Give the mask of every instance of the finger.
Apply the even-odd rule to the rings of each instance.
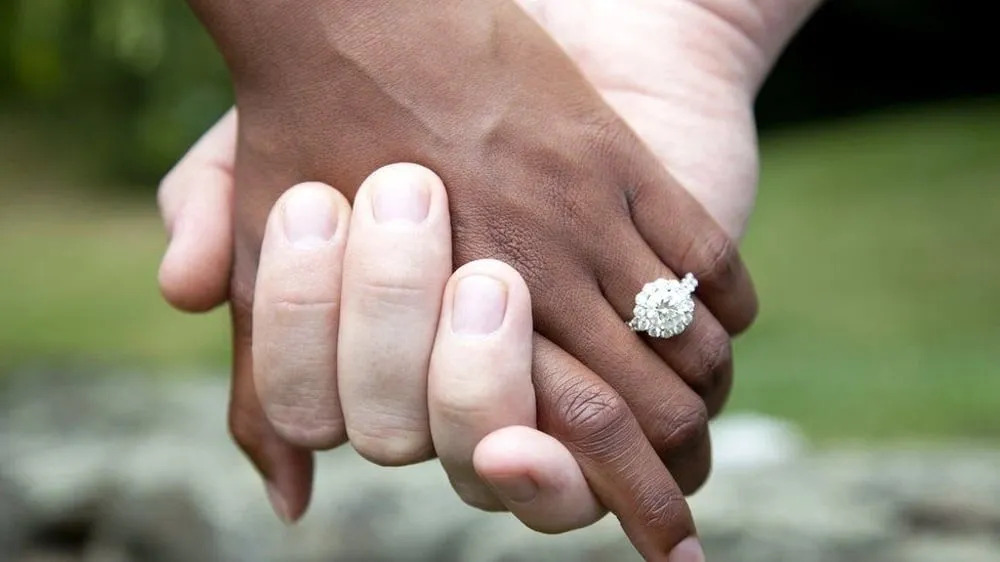
[[[489,434],[476,445],[473,458],[474,467],[479,477],[491,487],[506,507],[529,528],[546,533],[559,533],[589,526],[603,517],[606,511],[594,495],[576,460],[567,448],[556,439],[531,427],[509,426]]]
[[[567,353],[541,336],[535,336],[534,373],[540,430],[557,438],[572,452],[593,490],[602,503],[616,514],[630,540],[647,560],[680,560],[673,553],[676,548],[687,549],[690,542],[681,545],[682,541],[695,535],[695,526],[683,494],[648,442],[625,401],[596,375]]]
[[[266,417],[258,399],[254,384],[251,347],[252,311],[248,292],[242,291],[238,284],[234,284],[230,300],[233,328],[233,343],[234,355],[229,414],[229,429],[236,443],[247,456],[263,478],[267,495],[277,516],[288,523],[298,520],[306,511],[311,497],[313,472],[313,457],[311,452],[290,444],[278,435]]]
[[[582,325],[566,314],[546,314],[550,321],[542,327],[552,341],[596,373],[624,400],[651,444],[685,493],[693,493],[707,480],[711,467],[711,450],[708,435],[708,415],[705,403],[646,343],[631,330],[596,288],[592,294],[573,293],[571,303],[558,305],[589,311],[587,323]]]
[[[202,137],[163,180],[158,191],[158,201],[162,219],[170,237],[169,245],[161,263],[158,276],[161,292],[169,303],[180,310],[198,312],[211,309],[226,301],[232,258],[233,165],[235,153],[237,119],[235,110],[231,110],[210,130]]]
[[[731,338],[722,325],[699,299],[695,298],[694,319],[682,333],[667,339],[659,338],[637,333],[634,340],[643,340],[693,390],[704,399],[710,417],[716,415],[724,404],[731,388],[733,369]],[[626,252],[618,252],[605,266],[599,278],[604,295],[617,312],[623,325],[633,317],[636,296],[646,284],[660,278],[676,279],[676,275],[663,265],[642,239],[635,235]]]
[[[360,453],[377,464],[398,465],[422,461],[433,455],[427,408],[427,373],[441,306],[441,297],[452,268],[449,214],[446,193],[440,179],[429,170],[413,164],[393,164],[377,171],[365,181],[356,197],[344,265],[338,363],[338,384],[349,440]]]
[[[504,507],[493,492],[477,475],[473,465],[473,453],[480,440],[495,430],[512,425],[535,427],[534,389],[531,380],[531,347],[532,331],[531,304],[527,286],[514,269],[497,260],[480,260],[464,265],[452,275],[444,294],[441,316],[430,364],[427,387],[430,427],[434,448],[455,490],[465,502],[481,509],[499,509]]]
[[[342,268],[351,206],[339,192],[323,184],[309,183],[299,185],[286,192],[274,206],[268,221],[262,246],[255,290],[253,324],[253,347],[254,382],[265,413],[277,432],[290,443],[311,449],[328,449],[344,443],[346,435],[337,392],[336,368]]]
[[[702,206],[658,164],[641,168],[661,170],[661,174],[655,178],[636,178],[629,202],[630,211],[638,231],[661,260],[680,276],[691,272],[699,282],[699,296],[722,325],[732,334],[745,330],[754,320],[758,307],[757,297],[749,274],[739,254],[736,243],[714,220]],[[640,158],[656,159],[650,154],[643,153]]]

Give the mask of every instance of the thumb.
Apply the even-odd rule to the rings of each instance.
[[[171,305],[183,311],[198,312],[210,310],[226,301],[232,258],[232,216],[234,181],[232,172],[235,154],[237,120],[235,110],[231,110],[192,148],[163,180],[158,191],[158,200],[162,219],[171,239],[160,266],[158,278],[162,294]]]

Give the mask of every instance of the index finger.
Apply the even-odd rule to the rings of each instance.
[[[695,538],[695,525],[682,492],[648,441],[622,398],[597,376],[564,351],[541,336],[535,335],[534,371],[539,429],[559,439],[573,454],[583,471],[592,489],[606,507],[615,513],[630,540],[645,559],[672,562],[704,560]]]

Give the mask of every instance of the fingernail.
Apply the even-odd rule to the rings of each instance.
[[[269,501],[275,513],[282,522],[287,525],[291,524],[292,520],[288,506],[288,504],[275,484],[269,481],[265,481],[266,492]]]
[[[538,493],[538,486],[530,477],[524,476],[515,476],[507,478],[494,478],[490,480],[490,484],[503,499],[511,502],[523,504],[528,503],[534,500]]]
[[[668,557],[668,562],[705,562],[705,556],[699,541],[694,537],[689,537],[677,545]]]
[[[376,222],[381,223],[396,221],[410,222],[416,224],[423,222],[428,217],[430,200],[430,193],[426,185],[413,178],[402,177],[397,181],[388,181],[384,179],[378,182],[374,189],[373,198],[373,212]]]
[[[289,242],[296,246],[309,247],[328,243],[336,231],[338,217],[330,197],[316,189],[298,189],[290,194],[284,201],[284,228],[286,236]]]
[[[505,316],[507,303],[507,286],[495,278],[483,275],[469,275],[459,280],[455,290],[452,315],[452,331],[457,334],[468,335],[486,335],[495,332],[502,324]]]

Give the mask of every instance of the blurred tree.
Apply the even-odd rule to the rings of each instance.
[[[232,102],[226,72],[211,43],[182,0],[0,0],[0,116],[23,112],[51,131],[76,136],[76,145],[103,173],[152,185],[186,147]],[[774,73],[757,104],[761,126],[859,111],[902,101],[922,101],[958,95],[979,95],[1000,91],[1000,74],[995,69],[996,47],[991,19],[985,13],[991,3],[950,2],[945,0],[838,0],[828,2],[795,42]]]
[[[5,0],[0,8],[0,43],[6,47],[0,66],[0,88],[7,111],[28,112],[50,125],[70,130],[87,143],[80,148],[92,153],[101,171],[134,180],[148,181],[158,176],[197,135],[231,103],[226,72],[211,43],[185,5],[181,0]]]

